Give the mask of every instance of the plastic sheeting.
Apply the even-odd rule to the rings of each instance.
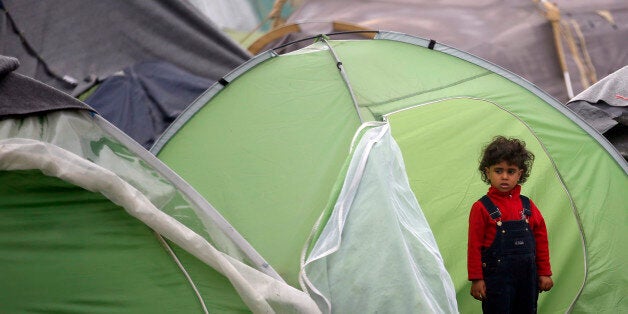
[[[400,150],[391,136],[389,125],[385,124],[367,131],[355,149],[344,184],[330,218],[305,262],[301,278],[321,309],[328,313],[375,313],[379,312],[400,313],[422,312],[427,313],[458,313],[456,297],[452,281],[445,267],[434,237],[409,184]]]

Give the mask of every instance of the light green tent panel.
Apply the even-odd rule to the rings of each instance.
[[[256,66],[216,95],[211,104],[200,109],[195,114],[158,153],[158,157],[199,191],[239,231],[288,283],[297,286],[297,275],[299,271],[299,255],[315,220],[324,208],[329,196],[330,190],[347,155],[350,141],[359,122],[353,108],[342,105],[348,94],[347,89],[335,87],[335,68],[321,68],[319,64],[330,56],[317,54],[280,57]]]
[[[388,116],[394,134],[403,152],[411,185],[430,222],[433,232],[441,236],[437,238],[448,269],[455,281],[460,307],[467,312],[481,312],[480,303],[469,297],[470,284],[467,280],[466,256],[468,221],[471,204],[487,192],[488,186],[481,179],[477,168],[482,147],[496,135],[501,135],[520,138],[526,141],[528,147],[536,156],[529,181],[524,184],[522,193],[529,196],[541,210],[548,227],[550,246],[550,255],[556,286],[549,294],[540,294],[539,311],[545,313],[564,313],[578,294],[584,280],[584,249],[575,211],[572,206],[570,196],[559,178],[550,158],[536,137],[527,126],[510,113],[492,103],[478,99],[458,98],[420,105]],[[463,151],[467,154],[453,154],[452,151]]]
[[[556,288],[542,297],[541,303],[547,311],[601,312],[621,312],[628,309],[624,295],[628,294],[626,274],[622,273],[628,243],[615,240],[626,238],[626,204],[624,194],[628,187],[628,165],[604,138],[570,111],[533,85],[499,67],[450,47],[399,33],[379,32],[374,40],[331,40],[323,38],[306,48],[284,55],[278,55],[271,51],[259,55],[214,85],[182,114],[151,150],[200,192],[269,262],[290,284],[295,285],[301,249],[319,214],[329,208],[328,200],[334,198],[343,179],[343,167],[353,135],[363,121],[394,119],[395,112],[417,105],[457,98],[501,109],[493,120],[487,119],[482,105],[463,115],[457,111],[435,112],[420,117],[421,123],[407,122],[409,131],[399,133],[395,120],[391,124],[394,137],[400,144],[413,189],[424,210],[457,289],[461,313],[477,311],[478,307],[468,294],[468,283],[460,259],[466,259],[465,219],[452,221],[430,211],[431,202],[447,204],[449,195],[465,195],[455,205],[464,210],[462,217],[467,217],[471,203],[485,193],[485,187],[476,176],[461,178],[424,167],[420,161],[406,156],[416,150],[443,150],[457,162],[440,166],[474,173],[480,148],[495,135],[508,132],[528,140],[539,158],[533,171],[552,173],[548,179],[532,179],[523,188],[546,212],[556,207],[563,217],[548,213],[552,246]],[[469,130],[458,123],[442,124],[450,119],[465,119],[472,116]],[[440,130],[429,137],[421,137],[421,129]],[[448,242],[452,232],[458,232],[458,241]],[[411,172],[421,169],[421,179]],[[452,189],[437,190],[434,186],[446,186]],[[568,227],[561,228],[563,218],[568,221]],[[356,105],[363,120],[359,122]],[[338,72],[343,70],[347,80]]]
[[[161,245],[153,231],[140,221],[130,215],[122,208],[100,194],[91,192],[55,177],[46,176],[37,170],[0,171],[0,280],[5,288],[0,296],[0,313],[34,313],[38,312],[77,313],[201,313],[203,308],[184,275]],[[195,277],[212,283],[221,289],[203,289],[206,295],[214,294],[205,301],[214,313],[249,312],[224,276],[205,266],[203,276]]]

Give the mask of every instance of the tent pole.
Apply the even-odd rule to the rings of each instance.
[[[546,17],[550,22],[552,27],[554,38],[556,48],[559,60],[559,63],[562,71],[565,84],[567,90],[568,98],[571,99],[575,96],[574,95],[569,72],[566,64],[563,46],[560,36],[561,32],[560,25],[560,11],[557,6],[553,4],[546,0],[541,0],[545,10]]]
[[[341,61],[339,59],[334,50],[331,46],[327,40],[325,36],[321,35],[320,37],[323,42],[329,47],[329,50],[333,57],[336,62],[336,65],[349,91],[350,95],[358,116],[360,123],[364,123],[364,120],[360,112],[359,106],[353,90],[347,76]]]

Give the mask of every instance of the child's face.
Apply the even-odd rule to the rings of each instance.
[[[522,169],[515,165],[509,163],[505,161],[499,163],[491,166],[487,168],[485,168],[486,174],[490,181],[492,186],[502,192],[508,192],[514,188],[518,182],[520,178],[522,173]]]

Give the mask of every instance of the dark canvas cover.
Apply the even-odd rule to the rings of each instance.
[[[176,118],[190,103],[211,85],[212,81],[202,77],[194,75],[168,62],[143,62],[124,69],[121,73],[111,76],[100,84],[96,90],[85,101],[105,118],[138,142],[145,148],[149,149],[157,138]]]
[[[0,54],[18,58],[22,65],[17,72],[76,96],[97,79],[103,79],[124,68],[143,61],[167,61],[192,73],[209,79],[216,80],[249,58],[249,54],[223,33],[186,1],[155,0],[151,1],[102,0],[2,0],[4,9],[0,11]]]
[[[19,66],[19,62],[17,59],[0,55],[0,119],[7,117],[13,117],[41,113],[63,109],[71,109],[92,110],[88,106],[77,100],[37,81],[14,72]]]
[[[296,23],[312,35],[329,32],[316,26],[322,22],[341,22],[355,24],[368,29],[394,31],[434,40],[480,57],[518,74],[547,92],[563,104],[570,99],[563,78],[563,70],[560,65],[551,24],[541,1],[525,0],[381,0],[377,1],[363,0],[308,0],[290,16],[288,23]],[[574,95],[579,93],[595,82],[595,78],[600,79],[622,67],[628,63],[628,2],[623,0],[558,0],[554,2],[560,13],[560,23],[563,27],[560,37]],[[589,62],[595,70],[590,70]]]

